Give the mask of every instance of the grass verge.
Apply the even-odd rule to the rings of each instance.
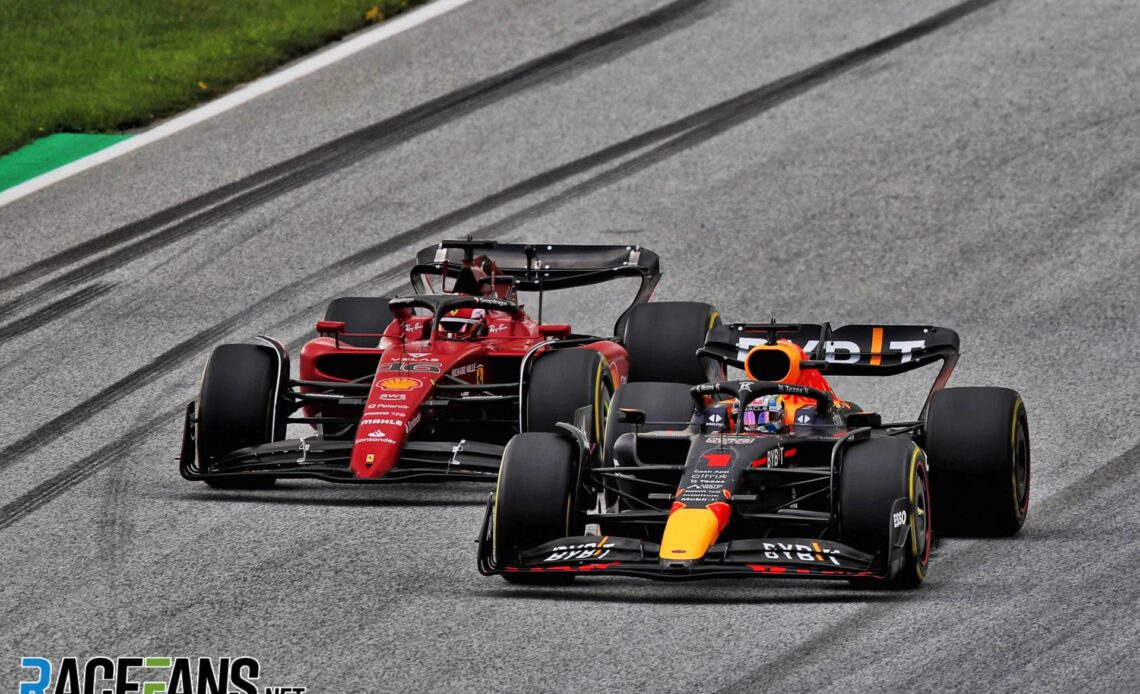
[[[0,155],[15,149],[37,137],[56,132],[114,132],[137,127],[188,108],[342,36],[427,0],[91,0],[3,0],[0,4]]]

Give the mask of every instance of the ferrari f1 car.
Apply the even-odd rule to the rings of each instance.
[[[507,446],[496,491],[489,500],[479,544],[479,566],[484,575],[499,574],[511,582],[562,583],[580,575],[618,574],[660,579],[741,576],[847,579],[855,583],[894,587],[917,587],[926,577],[934,528],[942,535],[1010,535],[1020,530],[1029,505],[1030,453],[1026,411],[1018,393],[1004,388],[944,388],[959,355],[957,333],[940,327],[851,325],[832,330],[828,325],[772,324],[728,324],[712,328],[699,355],[744,370],[748,380],[691,385],[665,382],[630,383],[616,391],[599,465],[589,456],[588,410],[556,432],[518,434]],[[938,362],[942,364],[920,415],[913,421],[883,423],[881,416],[840,399],[823,374],[862,376],[897,374]]]
[[[290,356],[280,341],[260,336],[262,344],[223,345],[215,348],[205,368],[199,398],[186,407],[180,465],[181,476],[220,487],[252,488],[271,485],[276,479],[306,477],[341,482],[386,482],[402,480],[496,479],[504,444],[518,432],[550,432],[584,406],[592,411],[593,422],[583,425],[591,443],[600,439],[612,391],[628,381],[688,380],[696,384],[716,375],[721,365],[711,358],[694,356],[709,328],[720,323],[717,311],[706,303],[647,303],[660,277],[658,255],[638,246],[563,246],[508,244],[467,239],[447,242],[420,250],[410,274],[414,295],[398,297],[347,297],[333,300],[316,328],[319,335],[301,348],[299,378],[291,378]],[[614,336],[575,335],[570,325],[541,322],[543,292],[594,284],[621,277],[641,279],[633,304],[618,318]],[[533,320],[518,302],[519,292],[537,292],[538,318]],[[311,435],[286,439],[288,424],[307,424]]]

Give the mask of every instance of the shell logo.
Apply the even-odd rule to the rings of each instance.
[[[407,391],[418,387],[422,385],[422,381],[412,378],[403,377],[401,378],[393,378],[383,379],[377,382],[377,386],[385,390]]]

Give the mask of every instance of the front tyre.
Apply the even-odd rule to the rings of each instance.
[[[276,406],[281,373],[277,355],[272,348],[263,345],[232,344],[215,347],[205,368],[197,409],[196,440],[198,466],[202,471],[209,472],[214,462],[238,449],[267,443],[284,438],[285,418]],[[276,481],[272,478],[260,476],[247,479],[235,478],[206,479],[206,483],[212,487],[232,489],[254,489],[271,487]]]
[[[1009,536],[1017,533],[1024,523],[1029,503],[1031,463],[1027,417],[1023,401],[1015,390],[992,387],[943,388],[932,395],[926,421],[924,447],[930,457],[932,485],[939,504],[939,534],[961,536]]]
[[[583,534],[584,519],[575,509],[575,491],[579,453],[576,446],[568,437],[556,434],[532,432],[514,436],[505,448],[499,473],[493,510],[492,541],[495,560],[500,566],[517,564],[523,551],[560,538]],[[502,574],[507,582],[525,584],[565,584],[573,581],[574,573],[512,572]]]
[[[924,451],[911,441],[897,438],[872,438],[850,445],[843,458],[839,484],[839,510],[841,541],[855,549],[877,556],[887,567],[887,582],[853,580],[854,585],[881,586],[891,589],[917,588],[926,578],[930,555],[932,536],[929,489],[930,484]]]

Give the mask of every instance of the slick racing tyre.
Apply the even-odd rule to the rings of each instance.
[[[515,435],[508,443],[504,451],[496,488],[493,512],[492,540],[495,559],[500,566],[516,564],[520,552],[554,540],[583,534],[583,516],[574,510],[578,460],[577,446],[565,435],[532,432]],[[508,582],[531,584],[565,584],[573,580],[573,573],[511,572],[502,575]]]
[[[214,461],[240,448],[267,443],[284,438],[285,428],[284,417],[278,414],[276,404],[280,375],[276,352],[266,345],[230,344],[216,346],[205,368],[197,409],[196,439],[198,466],[208,472]],[[217,488],[252,489],[272,486],[275,480],[266,476],[248,479],[206,479],[207,484]]]
[[[386,330],[393,317],[388,305],[389,297],[340,297],[330,302],[326,310],[324,320],[345,322],[345,333],[381,334]],[[375,348],[379,343],[380,337],[354,337],[349,335],[340,338],[340,341],[352,346]]]
[[[841,541],[855,549],[875,556],[888,567],[887,581],[852,579],[854,585],[895,589],[915,588],[925,580],[929,561],[932,537],[928,472],[924,451],[907,439],[884,437],[856,442],[847,447],[843,457],[839,483],[839,510]]]
[[[693,415],[694,403],[689,391],[690,386],[678,383],[639,382],[627,384],[618,389],[612,401],[606,426],[602,461],[605,466],[621,464],[614,457],[614,444],[620,436],[634,431],[634,425],[619,422],[620,409],[633,409],[645,411],[647,424],[637,427],[637,431],[644,432],[686,428]],[[653,503],[644,499],[648,492],[656,490],[645,484],[639,484],[617,479],[616,484],[621,491],[643,499],[645,503],[668,508],[668,502]],[[607,491],[604,503],[608,508],[617,501],[616,494]]]
[[[536,357],[529,377],[525,407],[525,431],[538,432],[557,432],[556,423],[573,424],[576,410],[586,406],[592,406],[592,430],[584,432],[595,442],[600,442],[614,386],[606,360],[600,353],[589,349],[573,348],[549,351]]]
[[[720,313],[710,304],[692,302],[658,302],[635,306],[629,313],[621,340],[629,353],[630,361],[629,381],[670,382],[693,385],[724,379],[724,373],[719,364],[710,359],[696,357],[696,351],[703,347],[708,330],[720,323]]]
[[[1029,500],[1031,466],[1029,436],[1025,407],[1018,393],[1010,389],[990,387],[945,388],[933,394],[927,416],[924,445],[930,460],[932,490],[939,504],[939,534],[963,536],[1008,536],[1017,533],[1025,521]]]

